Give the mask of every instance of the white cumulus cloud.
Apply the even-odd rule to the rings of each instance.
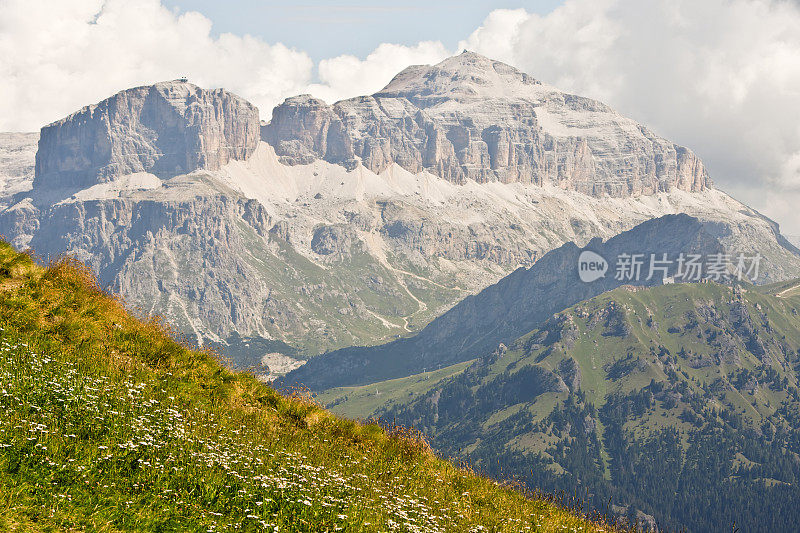
[[[178,13],[163,6],[159,0],[0,0],[0,131],[32,131],[85,105],[96,102],[124,88],[185,76],[203,88],[224,87],[246,98],[259,107],[263,119],[269,120],[272,108],[286,98],[306,91],[331,102],[348,97],[375,92],[387,84],[396,73],[412,63],[436,63],[451,54],[440,42],[422,42],[412,46],[381,44],[364,59],[346,55],[322,60],[316,68],[308,54],[249,35],[212,34],[212,21],[197,12]]]
[[[258,38],[225,34],[215,37],[211,33],[212,22],[197,12],[176,13],[162,6],[159,0],[72,0],[68,2],[32,0],[2,0],[0,4],[0,130],[34,130],[83,106],[100,100],[128,87],[188,76],[192,82],[205,87],[224,87],[250,99],[256,106],[270,108],[282,98],[295,93],[312,80],[313,63],[306,53],[290,49],[280,44],[268,44]]]
[[[308,87],[308,92],[330,103],[346,98],[366,94],[371,94],[381,89],[399,72],[411,64],[431,64],[439,62],[452,54],[442,43],[434,41],[426,41],[413,46],[408,46],[384,43],[380,45],[363,60],[351,55],[344,55],[320,61],[318,69],[319,82]]]

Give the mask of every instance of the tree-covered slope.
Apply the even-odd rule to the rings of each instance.
[[[44,268],[0,242],[0,530],[9,531],[525,531],[598,530],[599,526],[574,516],[543,499],[530,499],[435,457],[421,440],[401,431],[387,432],[376,425],[364,425],[337,418],[307,400],[282,396],[249,375],[227,372],[210,354],[189,350],[174,342],[159,323],[143,323],[131,317],[119,302],[99,291],[87,269],[66,261]]]
[[[726,286],[713,283],[667,285],[649,288],[623,286],[557,313],[546,324],[464,366],[441,369],[436,373],[361,387],[329,391],[321,397],[341,413],[364,416],[373,414],[421,429],[439,451],[462,457],[494,474],[515,476],[533,486],[543,486],[550,490],[579,490],[593,505],[601,506],[613,498],[622,513],[653,515],[660,526],[693,531],[717,531],[737,523],[745,531],[792,531],[800,516],[796,503],[800,498],[800,396],[797,385],[800,360],[800,287],[797,281],[768,287]]]

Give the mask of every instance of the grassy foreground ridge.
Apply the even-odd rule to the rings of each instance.
[[[247,374],[227,371],[209,353],[193,351],[173,341],[159,321],[141,322],[127,313],[121,303],[99,291],[89,270],[78,264],[63,260],[45,268],[0,241],[0,530],[7,531],[532,531],[601,531],[606,528],[573,515],[544,499],[526,497],[436,457],[422,441],[407,433],[338,418],[303,398],[285,397]]]

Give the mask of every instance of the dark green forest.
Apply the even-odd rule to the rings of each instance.
[[[426,393],[385,407],[376,413],[377,418],[419,428],[443,455],[460,458],[478,470],[501,480],[513,479],[532,489],[565,494],[581,500],[589,509],[662,530],[719,531],[721,523],[742,531],[793,531],[800,518],[800,394],[798,387],[800,355],[796,300],[781,299],[756,291],[707,284],[631,292],[619,289],[554,316],[545,326],[474,362],[464,370],[431,386]]]

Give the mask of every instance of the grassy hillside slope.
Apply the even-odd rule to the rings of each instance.
[[[210,354],[190,350],[172,341],[158,322],[144,323],[132,318],[120,303],[99,292],[86,268],[66,261],[44,268],[0,242],[0,531],[19,531],[602,531],[601,527],[577,517],[543,499],[529,498],[435,457],[424,443],[407,433],[339,419],[306,400],[281,396],[249,375],[232,373],[222,368]]]

